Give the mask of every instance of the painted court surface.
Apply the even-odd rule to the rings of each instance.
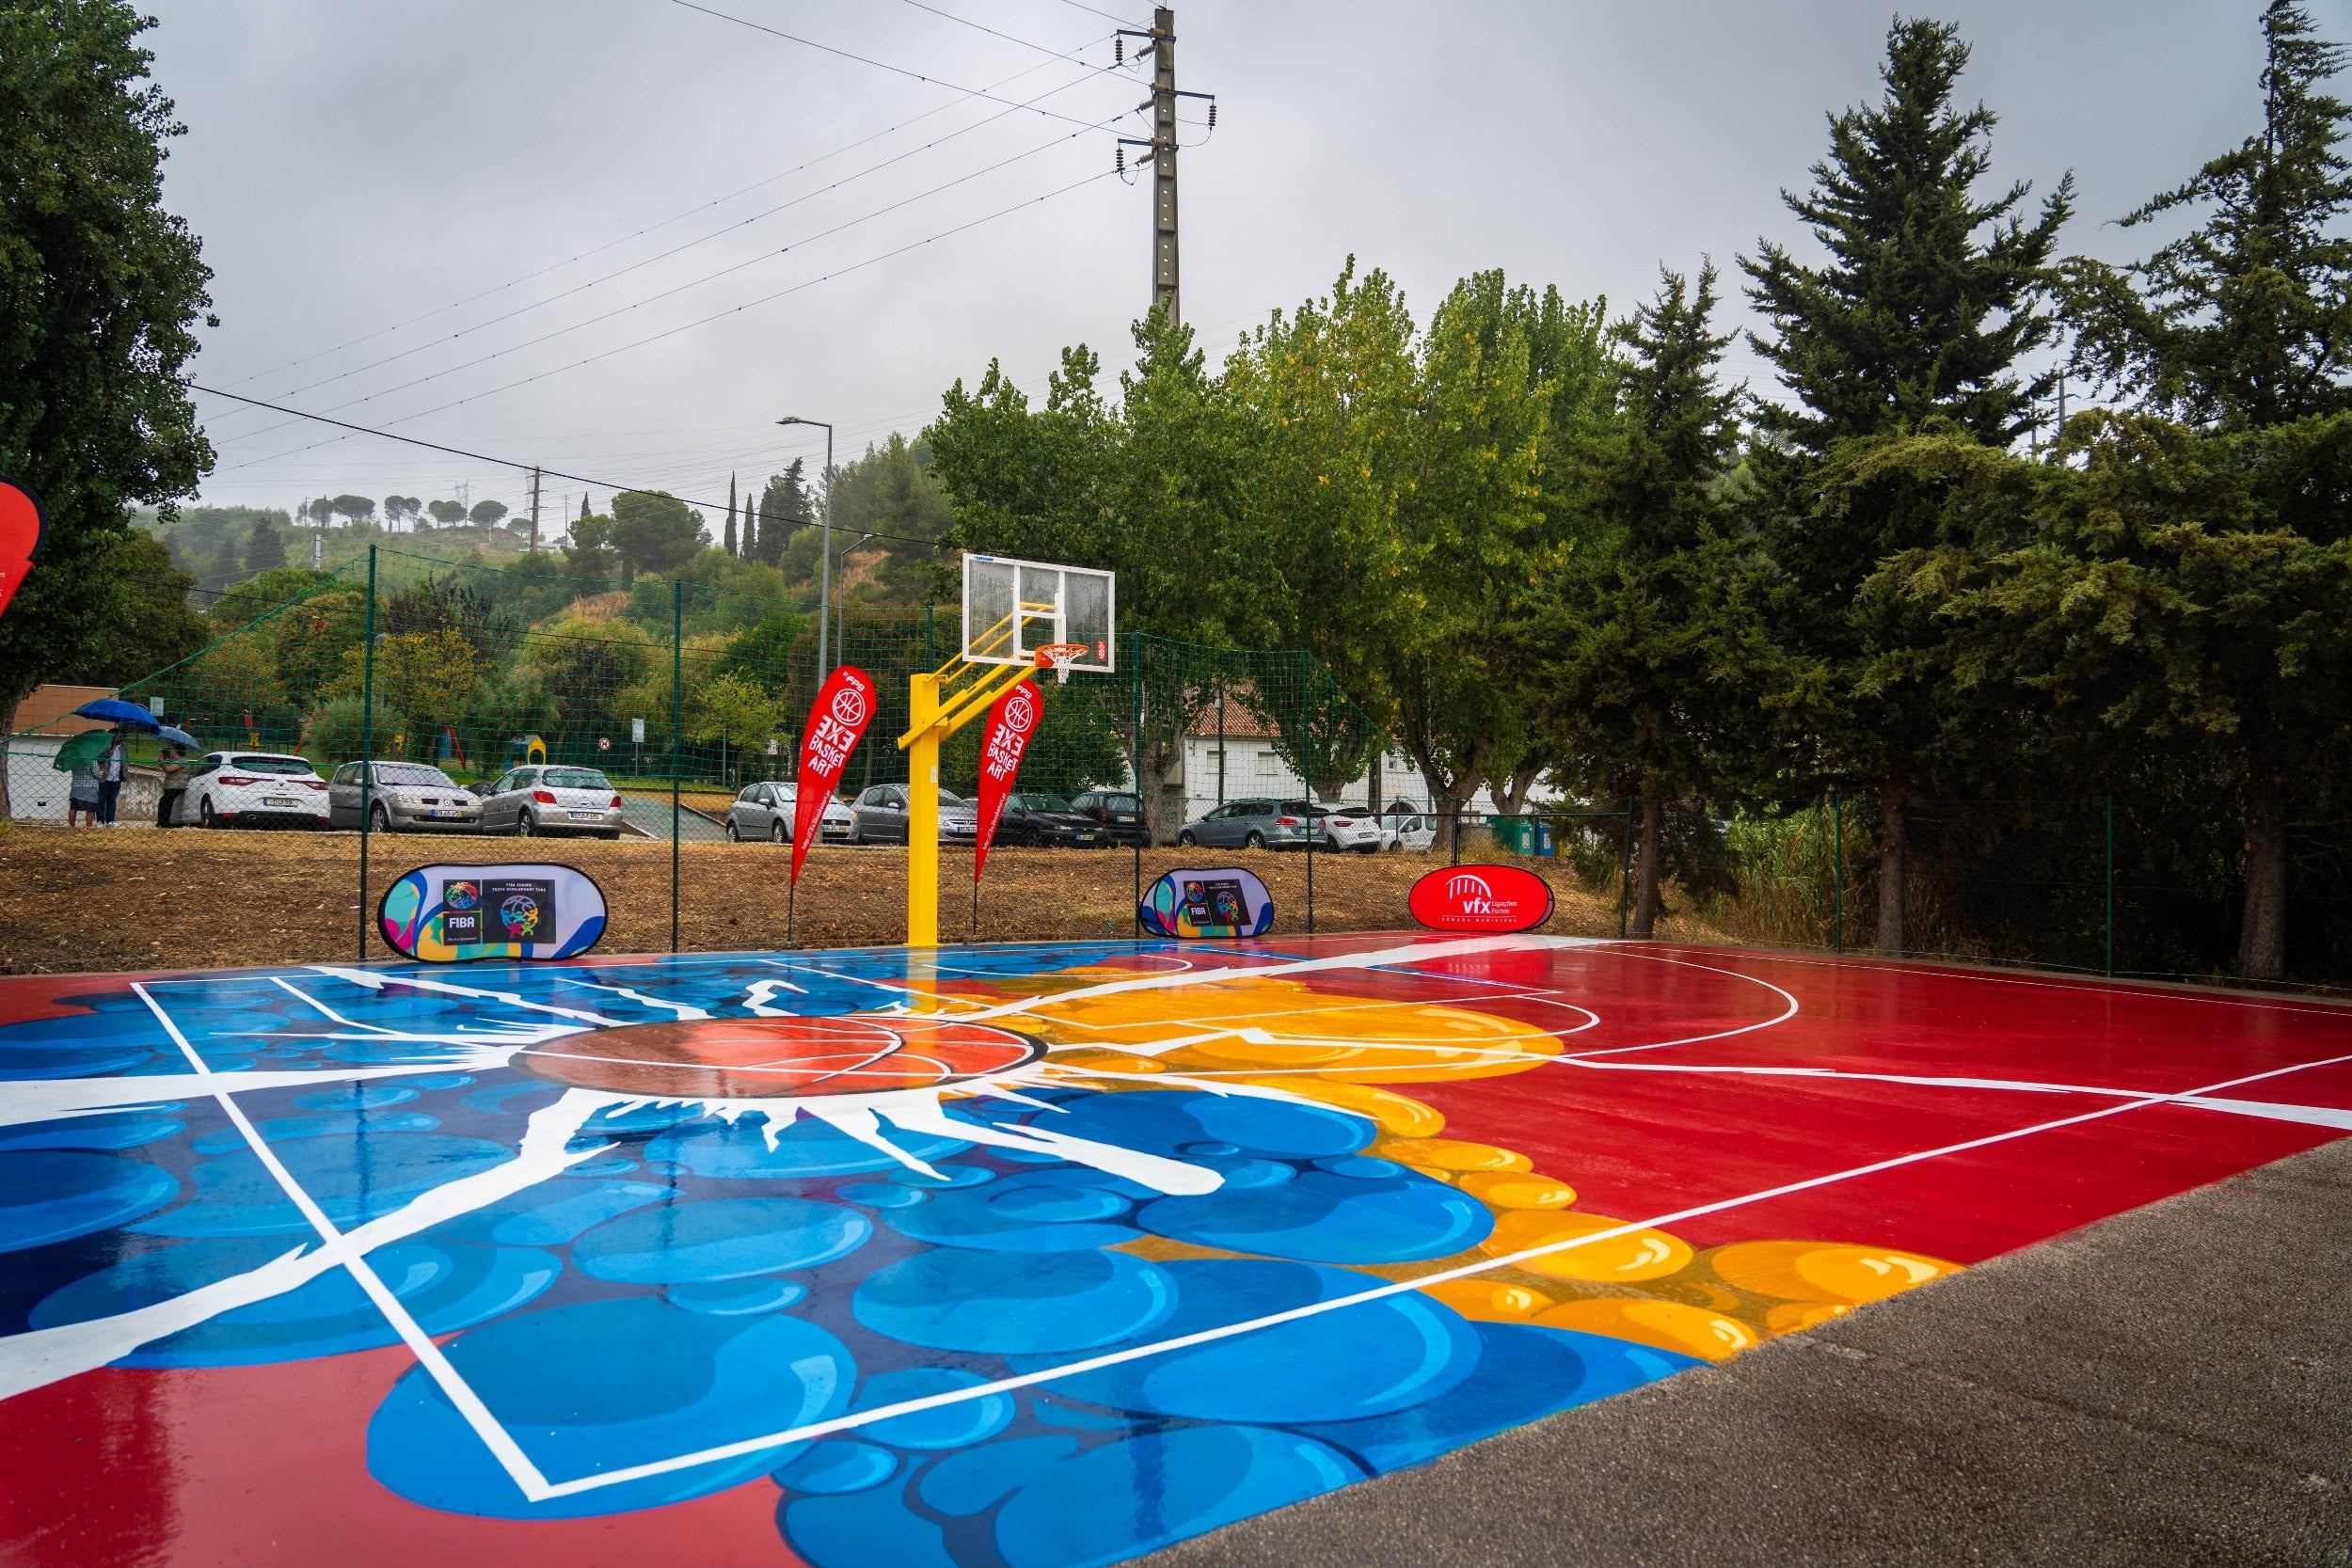
[[[1220,948],[1135,943],[611,960],[539,968],[340,968],[0,981],[0,1563],[55,1565],[240,1563],[1061,1565],[1115,1561],[1739,1351],[2069,1227],[2311,1148],[2352,1131],[2352,1013],[2321,1004],[1553,937],[1356,937]]]

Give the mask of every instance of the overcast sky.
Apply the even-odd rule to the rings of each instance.
[[[1110,74],[1112,21],[1071,0],[707,0],[712,8],[803,37],[799,43],[661,0],[414,0],[359,7],[306,0],[153,0],[155,72],[188,127],[168,161],[167,201],[202,236],[219,320],[195,370],[203,383],[503,457],[723,503],[730,470],[754,485],[796,454],[821,461],[823,433],[776,428],[785,413],[835,420],[842,457],[930,417],[942,389],[996,358],[1035,392],[1066,342],[1092,343],[1113,372],[1133,356],[1127,325],[1149,300],[1149,185],[1110,177],[1115,135],[1142,135],[1138,73]],[[1397,277],[1421,320],[1460,275],[1485,267],[1628,309],[1665,263],[1687,270],[1710,252],[1729,276],[1760,235],[1800,241],[1778,198],[1824,150],[1824,112],[1873,95],[1889,9],[1835,0],[1455,5],[1195,0],[1177,8],[1179,86],[1217,94],[1218,127],[1186,126],[1182,166],[1184,313],[1216,356],[1270,309],[1325,291],[1349,253]],[[2143,245],[2110,221],[2248,133],[2256,108],[2256,4],[1968,0],[1941,7],[1976,47],[1963,92],[1996,110],[1995,175],[2047,188],[2071,167],[2081,188],[2068,248],[2120,258]],[[516,472],[199,398],[221,458],[202,499],[283,505],[336,492],[525,500]],[[580,483],[549,478],[547,508],[579,507]],[[2318,0],[2324,24],[2352,35],[2344,0]],[[1101,9],[1147,23],[1143,7],[1109,0]]]

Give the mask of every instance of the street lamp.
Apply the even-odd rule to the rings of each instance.
[[[830,487],[834,455],[834,426],[829,422],[795,416],[787,416],[775,421],[781,426],[803,425],[823,427],[827,433],[826,457],[824,473],[827,494],[822,522],[819,579],[819,635],[818,682],[820,687],[830,669],[828,630],[830,600],[831,556],[830,540]]]

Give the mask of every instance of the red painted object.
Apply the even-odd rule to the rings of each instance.
[[[1552,893],[1543,879],[1521,868],[1498,864],[1470,864],[1437,870],[1420,878],[1408,894],[1408,909],[1414,919],[1425,928],[1445,931],[1507,933],[1536,929],[1550,918],[1554,908]]]
[[[796,885],[808,849],[818,834],[825,804],[832,800],[846,765],[878,708],[877,689],[869,676],[856,666],[839,666],[828,675],[812,705],[804,730],[799,764],[790,879]]]
[[[1025,679],[1011,686],[995,700],[987,716],[981,744],[977,796],[975,882],[978,881],[1025,749],[1041,717],[1041,696],[1033,683]]]
[[[44,517],[39,502],[29,490],[9,481],[0,479],[0,614],[4,614],[14,594],[28,573],[46,534]]]

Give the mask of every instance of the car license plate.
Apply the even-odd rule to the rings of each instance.
[[[1092,846],[1099,842],[1099,835],[1089,832],[1075,834],[1073,842],[1081,846]]]
[[[446,809],[433,809],[427,815],[435,818],[457,818],[461,814],[455,810]]]
[[[265,797],[265,804],[271,807],[285,808],[291,809],[296,806],[297,802],[294,799],[288,797]]]
[[[598,813],[584,811],[572,811],[567,814],[570,819],[576,821],[593,821],[597,818]]]

